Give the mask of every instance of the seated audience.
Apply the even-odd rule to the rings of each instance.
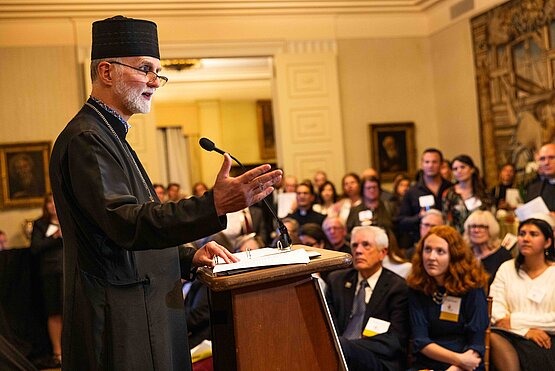
[[[445,190],[452,186],[452,183],[442,178],[439,172],[440,165],[443,160],[443,155],[438,149],[432,148],[428,148],[423,153],[421,159],[421,170],[418,180],[406,193],[401,204],[398,219],[400,232],[408,233],[411,237],[411,245],[420,240],[419,227],[420,220],[426,211],[431,208],[441,210],[441,197]],[[424,196],[432,195],[435,203],[431,206],[424,206],[420,203],[425,200]]]
[[[403,173],[399,173],[395,178],[393,182],[393,196],[391,202],[395,211],[395,215],[393,215],[394,220],[395,228],[394,232],[398,242],[399,246],[405,248],[411,246],[412,242],[410,234],[406,232],[400,230],[398,223],[398,219],[400,207],[405,194],[410,187],[411,181],[409,177]]]
[[[194,184],[192,188],[192,195],[198,197],[200,197],[204,195],[204,193],[208,191],[209,189],[207,185],[205,183],[201,182],[198,182]]]
[[[476,210],[470,215],[465,222],[465,230],[464,235],[465,239],[470,245],[475,257],[480,260],[485,270],[489,274],[488,287],[492,283],[498,269],[501,264],[508,260],[512,259],[511,253],[505,248],[501,246],[501,241],[499,237],[500,228],[498,222],[490,211]]]
[[[330,242],[332,250],[338,251],[350,254],[351,250],[349,244],[347,240],[347,230],[345,225],[338,216],[328,216],[324,221],[322,225],[325,234]]]
[[[490,193],[497,209],[506,209],[510,206],[505,202],[506,197],[506,193],[507,189],[513,188],[513,184],[515,180],[516,173],[515,166],[510,163],[505,163],[501,168],[499,175],[499,183],[490,190]]]
[[[265,247],[264,241],[258,236],[254,233],[250,233],[245,235],[239,236],[236,240],[233,252],[238,253],[236,252],[241,252],[259,249]]]
[[[292,175],[287,175],[283,177],[283,184],[284,192],[287,193],[295,193],[298,184],[298,180],[296,176]]]
[[[163,203],[166,201],[166,190],[164,186],[160,184],[155,183],[153,186],[154,189],[160,202]]]
[[[413,260],[412,271],[407,279],[409,287],[409,309],[415,357],[415,361],[412,367],[417,370],[423,369],[442,370],[483,370],[483,358],[485,350],[484,337],[488,322],[488,313],[485,289],[487,282],[487,276],[481,265],[477,264],[471,250],[454,227],[440,226],[431,229],[418,245]]]
[[[363,171],[360,178],[364,178],[373,177],[380,179],[380,177],[377,171],[373,168],[368,168],[364,170]],[[383,189],[381,189],[380,195],[380,199],[383,201],[392,201],[394,196],[393,193]]]
[[[167,201],[176,202],[177,202],[182,199],[182,196],[180,192],[180,184],[176,183],[169,183],[166,191]]]
[[[302,243],[298,235],[299,229],[300,228],[299,224],[295,219],[286,217],[287,218],[282,219],[282,223],[284,224],[287,229],[292,241],[292,244],[300,244]],[[277,243],[279,240],[279,234],[280,234],[279,230],[276,230],[276,236],[273,240],[271,244],[271,247],[277,247]]]
[[[362,202],[357,206],[351,208],[346,224],[349,233],[355,226],[366,225],[373,225],[381,227],[389,231],[393,231],[393,217],[395,213],[391,202],[380,200],[381,184],[378,178],[374,177],[362,178],[360,186]]]
[[[454,180],[452,169],[452,164],[449,160],[445,159],[441,162],[440,169],[440,174],[442,178],[450,182],[453,182]]]
[[[389,237],[389,241],[388,252],[382,263],[383,267],[388,269],[392,271],[402,277],[406,279],[412,268],[412,264],[399,255],[402,255],[399,250],[395,236],[391,232],[387,232]]]
[[[313,247],[331,250],[331,245],[322,228],[319,224],[311,223],[306,223],[300,227],[299,236],[303,245]]]
[[[331,272],[328,277],[329,286],[327,296],[328,301],[348,366],[350,371],[365,370],[404,370],[408,333],[407,285],[402,278],[382,266],[382,262],[387,254],[388,244],[387,234],[382,229],[372,226],[361,226],[353,228],[351,243],[353,259],[353,268]],[[374,331],[368,331],[369,326]]]
[[[325,219],[325,215],[319,213],[313,210],[312,208],[315,198],[314,190],[311,183],[307,182],[302,182],[297,186],[296,191],[296,199],[297,207],[296,211],[286,216],[297,220],[300,226],[307,223],[315,223],[321,225],[324,219]]]
[[[323,184],[327,182],[328,181],[326,172],[321,170],[315,172],[313,179],[313,183],[317,197],[317,202],[321,201],[318,197],[322,188]]]
[[[0,230],[0,251],[9,249],[8,248],[8,241],[7,234],[3,231]]]
[[[538,173],[540,174],[540,178],[531,183],[527,188],[527,192],[526,201],[529,201],[537,197],[541,197],[544,201],[552,216],[555,217],[555,143],[550,143],[541,147],[538,153],[539,165]]]
[[[442,213],[436,209],[430,209],[424,213],[420,221],[419,228],[419,232],[420,236],[424,236],[428,233],[431,228],[442,225],[445,225],[445,220]],[[417,242],[414,246],[407,249],[406,250],[404,255],[406,259],[411,260],[416,248],[418,244]]]
[[[485,186],[473,161],[468,155],[459,155],[452,160],[452,168],[456,182],[454,186],[444,192],[442,196],[442,209],[447,220],[447,224],[456,228],[459,233],[464,233],[464,223],[469,214],[475,210],[487,210],[491,208],[493,202],[485,190]]]
[[[327,215],[332,212],[333,205],[337,202],[338,198],[335,187],[331,181],[325,181],[320,187],[318,191],[318,202],[313,205],[313,210],[322,214]]]
[[[353,173],[349,173],[344,175],[342,179],[342,190],[343,192],[342,197],[333,207],[333,211],[332,215],[337,215],[341,219],[343,223],[346,223],[351,207],[354,207],[360,204],[361,200],[360,193],[360,178],[357,174]]]
[[[492,325],[500,329],[493,329],[491,336],[491,358],[496,370],[510,371],[519,370],[555,370],[555,362],[555,289],[554,242],[553,231],[547,222],[537,219],[528,219],[520,224],[518,231],[518,258],[502,264],[490,289],[490,294],[493,298]]]
[[[42,216],[34,222],[31,240],[31,252],[38,256],[39,266],[39,271],[41,290],[47,316],[47,324],[48,332],[52,346],[53,358],[59,367],[62,361],[61,354],[62,316],[63,288],[63,247],[62,232],[60,228],[57,213],[52,194],[50,193],[44,197]]]

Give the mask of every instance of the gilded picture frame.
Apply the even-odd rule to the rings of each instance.
[[[34,142],[30,143],[22,143],[0,144],[0,158],[1,190],[0,209],[17,208],[23,208],[40,207],[43,203],[44,195],[51,192],[49,176],[49,161],[51,146],[50,142]]]

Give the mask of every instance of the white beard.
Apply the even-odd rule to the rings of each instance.
[[[114,84],[114,90],[117,95],[122,98],[123,105],[127,110],[133,114],[142,113],[144,114],[150,112],[151,101],[147,100],[142,97],[143,89],[139,88],[135,88],[126,84],[125,82],[118,79]]]

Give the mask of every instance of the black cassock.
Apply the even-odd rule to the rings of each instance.
[[[194,249],[187,250],[180,265],[177,246],[217,232],[225,228],[226,218],[217,216],[211,191],[200,198],[193,198],[175,203],[160,204],[146,173],[135,154],[125,140],[124,124],[90,98],[88,103],[93,105],[107,120],[115,132],[111,132],[98,113],[86,104],[60,134],[54,146],[50,168],[52,188],[64,239],[64,283],[63,370],[190,370],[190,362],[185,315],[181,291],[180,277],[189,275]],[[147,186],[156,201],[150,202]],[[142,173],[146,186],[138,172]]]

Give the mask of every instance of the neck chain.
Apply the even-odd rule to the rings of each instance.
[[[143,184],[143,185],[149,196],[149,201],[154,203],[154,199],[148,186],[135,160],[127,147],[123,143],[113,128],[108,122],[104,115],[94,106],[87,102],[84,104],[90,107],[98,114],[112,134],[117,140],[120,145],[123,149],[126,154],[133,164]]]
[[[439,305],[443,304],[443,302],[445,298],[447,295],[447,293],[440,293],[439,291],[435,291],[432,295],[432,299],[435,303]]]

